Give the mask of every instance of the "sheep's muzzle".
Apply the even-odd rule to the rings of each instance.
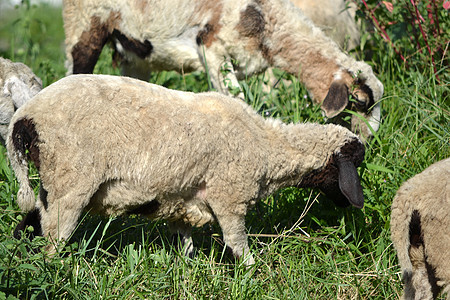
[[[337,152],[333,156],[324,168],[312,172],[305,177],[298,187],[312,187],[319,188],[328,198],[332,199],[337,206],[344,207],[351,205],[357,208],[362,208],[364,204],[364,200],[362,188],[356,168],[360,165],[363,160],[365,151],[363,144],[359,140],[355,139],[346,144]]]

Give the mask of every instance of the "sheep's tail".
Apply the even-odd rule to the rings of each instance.
[[[22,118],[13,123],[10,127],[6,145],[9,158],[17,179],[19,181],[20,187],[17,196],[17,201],[20,208],[25,212],[33,210],[36,204],[36,198],[28,176],[28,161],[33,161],[35,165],[39,170],[39,149],[37,144],[38,136],[32,119]]]
[[[423,234],[421,226],[421,217],[419,211],[408,206],[398,207],[393,208],[393,214],[391,218],[392,239],[396,248],[399,261],[402,271],[402,279],[404,286],[404,294],[402,299],[427,299],[416,296],[420,295],[424,295],[431,291],[431,287],[428,278],[427,265],[425,253],[425,247],[423,239]],[[408,213],[399,215],[399,209]]]
[[[427,261],[425,250],[425,246],[423,238],[423,232],[421,226],[421,217],[418,210],[413,210],[409,226],[409,238],[410,242],[409,257],[412,268],[410,273],[408,269],[403,272],[403,281],[405,286],[404,291],[404,299],[436,299],[440,289],[437,285],[433,274],[430,274],[431,267]]]

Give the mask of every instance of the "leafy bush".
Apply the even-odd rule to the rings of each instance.
[[[441,82],[440,75],[442,68],[447,68],[449,61],[448,49],[450,41],[450,29],[448,24],[450,1],[446,0],[393,0],[389,1],[365,0],[361,0],[358,4],[360,11],[364,18],[371,21],[376,30],[375,36],[377,45],[381,45],[380,37],[395,52],[397,57],[406,68],[414,68],[425,69],[431,66],[435,75],[437,80]]]

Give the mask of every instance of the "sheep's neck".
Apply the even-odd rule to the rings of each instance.
[[[315,128],[305,128],[301,125],[295,125],[295,131],[291,131],[287,134],[281,135],[275,139],[272,139],[271,146],[272,155],[269,164],[269,172],[271,180],[269,186],[269,193],[284,187],[297,186],[301,183],[304,177],[314,171],[319,170],[325,166],[330,160],[335,149],[338,149],[339,145],[333,145],[337,142],[330,141],[323,128],[313,127]],[[303,135],[304,139],[295,138]]]
[[[306,88],[315,102],[320,103],[324,100],[327,94],[336,73],[339,73],[339,68],[334,61],[325,58],[320,53],[314,52],[312,48],[306,56],[307,60],[304,53],[296,53],[300,55],[293,57],[286,57],[287,63],[287,67],[281,68],[294,75],[300,74],[300,81],[304,83]],[[283,53],[279,54],[283,56]]]
[[[281,1],[277,5],[276,1],[264,1],[264,12],[265,16],[268,21],[265,25],[266,46],[264,53],[266,53],[266,58],[272,66],[279,68],[293,75],[300,75],[300,79],[305,85],[315,102],[321,103],[326,96],[333,80],[338,79],[343,79],[347,82],[352,80],[351,76],[346,72],[341,72],[343,64],[351,63],[352,59],[341,52],[338,46],[321,31],[317,28],[314,28],[306,19],[304,22],[292,21],[301,19],[299,11],[290,7],[286,6],[286,2]]]

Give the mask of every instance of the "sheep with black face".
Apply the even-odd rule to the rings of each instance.
[[[108,215],[119,215],[125,213],[140,213],[152,219],[166,219],[176,231],[182,235],[187,254],[192,253],[191,227],[217,221],[222,229],[225,242],[238,258],[249,253],[245,223],[246,213],[255,203],[278,189],[289,186],[320,188],[340,206],[363,207],[363,195],[356,168],[364,158],[364,146],[356,135],[339,125],[297,124],[286,124],[271,118],[265,119],[240,100],[213,92],[198,94],[171,90],[130,78],[101,75],[72,75],[52,84],[16,112],[10,125],[7,147],[12,166],[19,182],[18,203],[21,209],[31,213],[18,228],[23,228],[30,223],[40,223],[43,234],[54,240],[66,240],[73,231],[83,210]],[[28,179],[28,161],[33,161],[39,172],[41,188],[37,202]],[[250,254],[247,258],[248,265],[255,262]]]

